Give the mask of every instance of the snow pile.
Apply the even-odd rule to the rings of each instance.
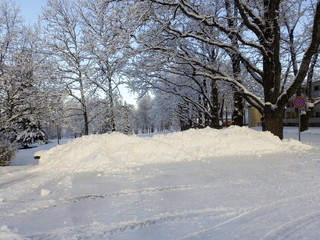
[[[277,137],[268,132],[260,132],[243,127],[242,128],[233,126],[223,130],[217,130],[208,128],[199,130],[192,130],[167,134],[160,134],[150,137],[128,136],[123,134],[117,133],[87,136],[73,140],[64,145],[58,146],[46,151],[35,152],[35,156],[41,156],[39,163],[39,169],[45,168],[51,171],[72,171],[76,172],[99,171],[110,171],[139,166],[152,163],[160,163],[201,160],[208,158],[230,156],[256,155],[285,152],[295,152],[309,150],[311,147],[294,140],[286,140],[282,141]]]

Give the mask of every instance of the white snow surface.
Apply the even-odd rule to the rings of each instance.
[[[53,239],[106,239],[126,240],[207,239],[320,239],[320,128],[314,128],[301,134],[302,143],[297,141],[297,128],[285,128],[285,140],[281,141],[272,134],[246,128],[231,127],[223,130],[206,129],[149,136],[127,136],[116,133],[83,137],[44,151],[38,151],[38,148],[19,151],[13,165],[26,165],[0,168],[0,240]],[[33,165],[34,161],[26,156],[41,155],[39,165]],[[48,149],[49,145],[42,148]]]

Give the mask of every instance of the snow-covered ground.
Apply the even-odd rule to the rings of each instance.
[[[48,150],[53,147],[57,146],[58,143],[56,139],[55,141],[50,141],[48,142],[50,143],[41,145],[35,148],[28,149],[24,149],[17,151],[15,158],[10,162],[10,165],[13,166],[34,165],[38,164],[38,160],[34,158],[34,153],[41,150]],[[59,144],[64,144],[71,140],[72,139],[63,139],[59,141]]]
[[[46,151],[42,150],[35,154],[42,156],[38,166],[32,156],[38,149],[21,150],[11,165],[27,165],[0,168],[0,239],[128,239],[132,240],[151,239],[320,239],[320,128],[314,128],[301,135],[302,143],[288,138],[298,139],[296,128],[285,128],[285,140],[281,141],[270,134],[246,128],[231,127],[220,131],[211,129],[193,130],[149,137],[127,136],[119,134],[95,135],[74,140]],[[55,144],[41,146],[47,149]]]

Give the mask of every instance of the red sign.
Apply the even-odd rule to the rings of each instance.
[[[303,108],[305,106],[306,102],[304,98],[302,97],[296,97],[293,102],[295,107],[298,108]]]

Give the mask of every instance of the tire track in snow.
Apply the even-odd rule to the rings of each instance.
[[[94,200],[102,198],[111,197],[118,197],[124,195],[143,195],[153,193],[168,192],[181,191],[194,189],[197,186],[191,185],[180,185],[178,186],[172,186],[156,187],[144,188],[135,190],[133,189],[129,189],[113,193],[110,193],[99,195],[92,194],[80,196],[66,198],[64,199],[65,201],[76,202],[86,200]]]
[[[19,178],[15,178],[11,179],[8,181],[0,183],[0,189],[3,189],[9,187],[13,187],[13,185],[19,184],[23,182],[25,182],[38,176],[34,174],[24,174],[21,178],[21,175]]]
[[[140,220],[134,220],[125,222],[111,223],[112,224],[95,223],[88,225],[83,225],[74,227],[59,229],[54,232],[48,233],[36,233],[36,234],[27,236],[28,238],[33,239],[62,239],[69,238],[77,236],[81,236],[81,239],[108,239],[111,237],[124,232],[138,230],[143,228],[162,224],[190,218],[195,218],[203,216],[209,215],[210,217],[217,216],[221,217],[221,215],[227,216],[231,216],[239,214],[248,210],[242,209],[238,210],[223,208],[204,208],[206,209],[194,210],[186,210],[182,212],[170,213],[164,213],[148,218],[144,218]]]
[[[216,230],[215,235],[217,235],[227,231],[231,231],[234,227],[246,224],[255,220],[255,219],[269,215],[274,212],[278,212],[279,207],[278,205],[289,202],[293,200],[302,199],[309,196],[314,195],[319,195],[319,191],[315,191],[315,192],[303,194],[295,196],[288,198],[284,198],[259,207],[253,208],[250,212],[245,212],[239,215],[227,220],[207,228],[200,231],[191,233],[179,239],[180,240],[193,239],[198,236],[206,233],[210,236],[209,232]],[[313,222],[316,218],[320,216],[320,211],[318,211],[313,213],[305,215],[295,220],[287,222],[278,228],[269,231],[262,239],[268,240],[275,239],[284,239],[292,233],[309,224]],[[230,224],[233,225],[223,229],[222,227]],[[206,236],[207,239],[211,237]],[[317,221],[320,221],[318,218]]]
[[[318,212],[313,212],[305,215],[297,219],[287,222],[284,224],[275,229],[270,230],[267,234],[263,236],[263,240],[281,239],[285,239],[289,237],[290,237],[290,235],[294,233],[300,229],[312,223],[320,221],[320,211],[316,211]]]
[[[226,215],[230,216],[240,214],[247,211],[246,209],[234,210],[236,209],[216,208],[204,208],[206,209],[194,210],[187,210],[183,212],[175,213],[161,214],[152,218],[143,219],[139,221],[133,221],[125,223],[118,223],[118,225],[108,230],[105,234],[110,236],[127,231],[129,231],[160,224],[167,222],[171,222],[188,218],[192,218],[199,217],[207,215],[210,215],[210,217],[217,215],[221,216],[222,215],[226,216]]]
[[[9,212],[3,213],[1,217],[13,217],[18,214],[27,214],[33,212],[56,207],[63,205],[77,203],[83,201],[87,201],[101,199],[125,196],[144,195],[152,193],[170,192],[191,190],[197,187],[193,185],[180,185],[178,186],[174,186],[154,187],[138,189],[128,189],[116,192],[103,194],[93,194],[78,196],[57,199],[51,199],[43,201],[37,201],[32,204],[28,201],[28,206],[26,209],[25,203],[21,204],[14,202],[8,203],[7,208],[11,209]],[[13,206],[8,206],[11,204]]]
[[[232,224],[235,222],[240,221],[241,224],[246,223],[252,220],[261,216],[264,216],[264,213],[260,213],[257,211],[261,209],[259,208],[252,209],[254,210],[241,213],[238,215],[227,220],[212,226],[208,228],[206,228],[200,231],[191,233],[179,238],[179,240],[193,239],[198,236],[202,234],[204,234],[214,230],[219,230],[219,232],[220,233],[216,232],[214,233],[217,234],[222,233],[220,232],[230,231],[230,228],[226,229],[222,229],[220,228],[228,224]],[[207,235],[206,238],[206,239],[210,239]],[[247,219],[243,219],[246,218],[247,216]]]

